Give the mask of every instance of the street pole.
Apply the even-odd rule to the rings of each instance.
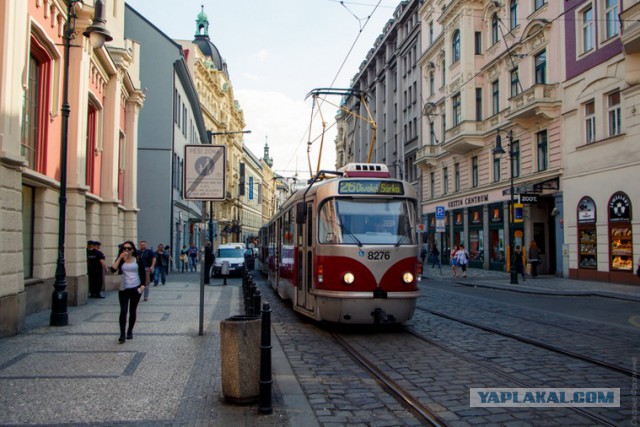
[[[64,252],[66,224],[67,180],[68,131],[70,114],[69,93],[69,77],[71,40],[75,38],[75,27],[77,16],[75,12],[75,5],[83,0],[68,0],[67,17],[63,36],[64,44],[63,97],[61,109],[61,140],[60,163],[60,183],[59,204],[57,256],[54,286],[52,297],[50,321],[50,326],[68,326],[68,294],[66,290],[67,285]],[[101,48],[105,41],[111,41],[112,38],[104,26],[103,12],[103,0],[97,0],[95,6],[95,14],[92,25],[82,34],[90,38],[96,48]]]
[[[517,272],[515,263],[516,257],[514,249],[514,220],[513,216],[514,196],[515,191],[514,186],[514,180],[513,159],[514,155],[513,151],[512,134],[511,129],[507,134],[509,141],[508,147],[509,151],[508,153],[510,164],[510,195],[508,211],[509,218],[508,222],[509,226],[509,249],[510,271],[510,284],[518,284]],[[493,151],[494,155],[502,157],[501,156],[505,154],[505,151],[502,146],[501,141],[500,131],[498,128],[496,139],[496,145]]]

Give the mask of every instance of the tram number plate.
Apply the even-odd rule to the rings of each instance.
[[[369,251],[367,254],[367,259],[370,260],[389,260],[391,256],[389,251]]]

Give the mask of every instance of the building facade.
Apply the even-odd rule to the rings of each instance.
[[[426,226],[425,243],[437,245],[446,264],[453,245],[462,244],[471,252],[471,267],[500,270],[509,269],[510,239],[514,246],[526,247],[535,239],[541,253],[543,273],[561,274],[563,267],[562,191],[560,179],[563,167],[561,101],[562,63],[562,22],[555,19],[562,10],[558,2],[532,1],[525,2],[453,1],[424,1],[420,9],[424,51],[419,61],[425,83],[422,127],[425,137],[415,163],[422,169],[422,218]],[[524,202],[524,222],[510,224],[509,209],[512,185],[515,199]],[[507,154],[502,158],[494,153],[499,134]],[[435,214],[437,206],[445,209],[444,224],[437,224]]]
[[[59,0],[0,1],[0,186],[2,191],[0,249],[3,262],[0,268],[0,336],[15,334],[23,327],[25,316],[51,307],[54,278],[58,256],[61,169],[66,164],[66,204],[63,260],[66,274],[66,289],[69,305],[85,304],[88,296],[86,253],[86,240],[100,240],[107,259],[113,259],[117,253],[117,244],[128,238],[136,239],[137,221],[137,175],[136,168],[138,115],[145,98],[138,79],[139,45],[124,37],[124,0],[111,0],[103,10],[112,41],[94,49],[83,32],[91,25],[95,10],[92,1],[74,3],[75,35],[69,47],[69,61],[65,63],[64,38],[68,17],[68,2]],[[65,92],[68,96],[69,113],[65,132],[63,108]],[[67,157],[61,158],[66,145]]]
[[[351,114],[339,113],[337,118],[339,131],[336,141],[338,168],[349,162],[366,162],[371,152],[371,162],[387,164],[393,177],[406,180],[419,185],[419,172],[415,162],[421,136],[421,127],[422,81],[418,61],[421,50],[420,25],[418,14],[419,0],[401,1],[395,11],[393,17],[386,25],[352,80],[351,89],[366,93],[366,106],[357,95],[346,96],[342,101],[342,106],[347,110],[365,118],[370,114],[376,123],[376,128]],[[372,137],[375,131],[375,142],[371,148]]]
[[[138,155],[138,188],[139,208],[138,235],[141,240],[146,240],[149,246],[155,249],[158,244],[169,245],[172,256],[177,267],[181,246],[194,243],[199,246],[202,217],[202,202],[184,200],[183,195],[183,171],[185,144],[207,144],[208,140],[195,86],[188,69],[182,47],[171,39],[127,4],[125,18],[125,33],[128,38],[135,40],[141,45],[140,76],[146,91],[147,107],[140,113]]]
[[[565,101],[563,105],[564,129],[563,135],[565,163],[562,184],[565,191],[564,225],[567,238],[569,276],[575,278],[639,284],[640,280],[635,275],[636,262],[640,249],[640,187],[636,184],[640,177],[639,120],[638,107],[640,103],[640,29],[637,22],[640,17],[640,3],[636,1],[574,1],[564,2],[564,12],[566,17],[564,46],[566,67],[566,79],[563,85]]]

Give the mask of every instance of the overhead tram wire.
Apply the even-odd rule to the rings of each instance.
[[[357,35],[347,53],[343,61],[330,84],[330,87],[333,87],[346,63],[353,51],[353,50],[363,31],[378,8],[383,0],[379,0],[375,6],[373,10],[366,19],[364,23],[360,28]],[[308,131],[310,139],[311,123],[309,124],[309,130],[304,133],[301,138],[300,141],[289,160],[287,161],[286,165],[289,165],[291,161],[296,155],[299,149],[303,143]],[[312,123],[314,117],[318,114],[316,111],[316,115],[312,115],[311,121]],[[323,105],[319,103],[318,110]],[[321,98],[323,104],[324,102],[325,98]],[[333,124],[329,128],[333,127]],[[316,138],[314,141],[318,140]],[[339,3],[339,1],[335,1]]]

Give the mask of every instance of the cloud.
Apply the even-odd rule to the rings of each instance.
[[[243,111],[247,130],[251,130],[251,134],[245,134],[244,143],[257,157],[262,158],[266,137],[269,141],[270,155],[274,161],[274,171],[286,176],[292,176],[298,170],[301,178],[307,178],[309,174],[309,161],[307,156],[308,134],[312,103],[308,100],[295,100],[280,92],[255,90],[236,90],[235,94]],[[325,134],[321,169],[335,169],[335,126]],[[321,130],[321,118],[315,117],[312,129],[312,138],[317,140],[313,142],[310,157],[313,172],[317,167]],[[328,110],[322,109],[328,127],[332,124],[335,113],[335,107]]]

